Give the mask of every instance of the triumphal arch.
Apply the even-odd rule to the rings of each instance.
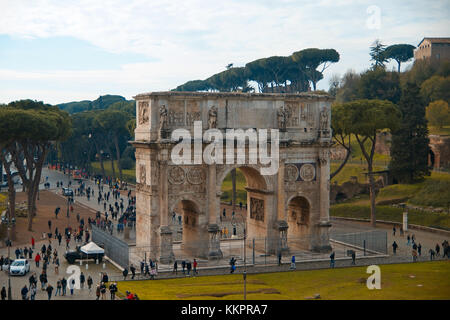
[[[164,263],[174,261],[173,237],[170,225],[171,214],[175,207],[183,209],[183,246],[195,257],[214,259],[222,257],[219,234],[221,186],[224,179],[233,168],[240,168],[246,179],[247,203],[246,227],[248,239],[266,237],[269,252],[277,253],[281,250],[289,250],[289,238],[305,238],[304,249],[315,251],[327,251],[331,249],[329,242],[329,212],[331,121],[330,107],[332,100],[329,96],[309,93],[288,94],[183,92],[151,92],[135,96],[137,113],[134,145],[136,149],[136,214],[136,247],[149,248],[149,256]],[[272,158],[272,172],[262,170],[270,165],[261,156],[260,143],[255,151],[249,135],[241,145],[237,138],[230,144],[206,138],[205,132],[210,131],[225,138],[232,128],[246,134],[253,131],[260,142],[265,136],[257,133],[265,130],[267,139],[266,155],[274,156],[278,151],[278,159]],[[223,153],[231,152],[232,157],[213,162],[203,157],[215,142],[216,147],[223,146]],[[173,156],[181,154],[190,161],[181,162]],[[244,147],[246,157],[236,160]],[[183,151],[179,153],[181,140],[185,143]],[[220,148],[212,153],[216,157]],[[254,155],[258,162],[252,161]]]

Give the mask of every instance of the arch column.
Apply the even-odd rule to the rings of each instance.
[[[167,159],[162,160],[164,161],[159,161],[159,183],[160,187],[159,194],[160,227],[160,262],[165,264],[173,262],[174,258],[172,239],[172,233],[171,229],[168,224],[169,217],[168,206],[169,206],[168,199],[168,177],[167,172],[168,170]],[[162,150],[163,153],[162,155],[165,159],[167,156],[167,149]]]
[[[220,207],[221,206],[217,207],[217,194],[216,190],[217,186],[217,174],[215,165],[208,165],[208,186],[207,190],[208,194],[207,198],[208,200],[208,228],[207,227],[209,241],[208,246],[208,259],[214,260],[215,259],[220,259],[224,256],[220,248],[220,240],[219,233],[220,229],[218,223],[217,223]]]
[[[329,168],[330,155],[328,149],[321,149],[319,152],[318,162],[319,166],[319,195],[320,215],[319,221],[314,221],[315,224],[313,230],[311,247],[313,251],[320,252],[328,252],[332,250],[329,240],[329,229],[331,226],[329,215],[330,182],[330,166]]]

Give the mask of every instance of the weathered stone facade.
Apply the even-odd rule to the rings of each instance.
[[[240,168],[247,180],[247,238],[267,236],[269,251],[288,250],[288,237],[308,237],[307,249],[321,251],[330,249],[328,233],[329,224],[330,160],[331,134],[331,97],[311,94],[254,94],[232,93],[168,92],[156,92],[136,95],[137,116],[134,145],[136,149],[137,204],[136,247],[149,247],[149,256],[162,262],[173,260],[172,237],[168,224],[172,210],[181,204],[183,216],[183,245],[194,257],[221,258],[219,231],[221,184],[232,168]],[[171,161],[171,151],[177,142],[170,140],[173,129],[182,128],[190,131],[195,140],[201,139],[203,151],[210,143],[193,134],[194,121],[202,121],[203,131],[213,127],[224,133],[228,129],[279,129],[279,171],[271,176],[260,174],[261,164],[248,164],[248,142],[246,146],[246,162],[242,164],[203,164],[179,165]]]

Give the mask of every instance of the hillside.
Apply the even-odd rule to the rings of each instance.
[[[104,95],[93,101],[87,100],[80,101],[76,102],[69,102],[56,105],[62,110],[64,110],[71,114],[88,110],[103,109],[107,108],[113,104],[119,102],[132,102],[125,99],[125,98],[119,95]]]

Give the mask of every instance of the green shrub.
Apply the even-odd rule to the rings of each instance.
[[[122,169],[132,169],[134,165],[134,161],[130,158],[129,157],[125,157],[120,159],[120,165]]]

